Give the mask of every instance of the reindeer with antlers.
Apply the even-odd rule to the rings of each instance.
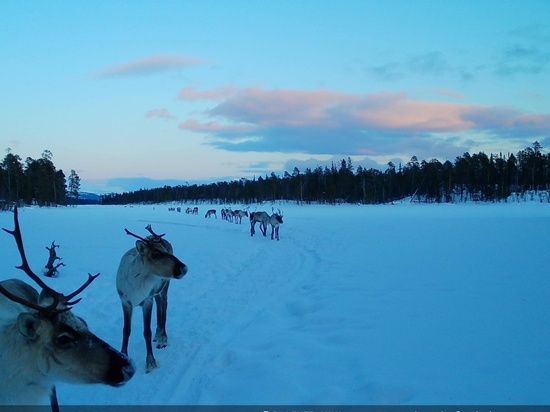
[[[65,295],[51,288],[32,271],[26,257],[18,217],[18,211],[15,207],[14,212],[15,230],[3,229],[15,238],[22,262],[19,268],[42,289],[39,294],[31,285],[17,279],[11,279],[0,282],[0,368],[2,375],[2,385],[0,385],[0,405],[28,405],[43,404],[49,399],[53,411],[59,411],[55,383],[59,381],[78,383],[100,383],[116,386],[122,385],[132,377],[135,371],[134,363],[125,355],[117,351],[95,335],[89,330],[84,320],[74,315],[70,309],[82,299],[74,299],[95,280],[99,274],[94,275],[88,274],[88,278],[84,284],[72,293]]]
[[[270,216],[267,212],[263,211],[257,212],[250,212],[249,216],[251,227],[250,232],[252,237],[255,233],[255,226],[259,221],[261,233],[266,237],[267,226]]]
[[[283,223],[283,217],[282,213],[279,208],[277,213],[274,213],[270,216],[268,221],[272,228],[271,235],[271,240],[275,239],[274,238],[274,232],[276,240],[279,240],[279,228]]]
[[[146,229],[152,234],[144,238],[139,236],[125,229],[126,233],[138,239],[135,243],[135,247],[126,252],[121,259],[116,278],[117,291],[121,299],[124,317],[123,337],[121,353],[127,354],[129,337],[131,332],[131,322],[133,307],[142,306],[144,325],[144,335],[147,353],[146,358],[146,373],[150,372],[157,367],[157,363],[153,355],[151,337],[152,339],[151,325],[153,297],[157,308],[157,326],[154,340],[157,344],[156,348],[165,348],[168,344],[168,339],[166,333],[167,303],[167,295],[170,279],[181,279],[188,271],[187,266],[174,256],[172,245],[162,237],[166,234],[158,235],[152,230],[151,225],[147,225]]]
[[[242,210],[238,209],[233,212],[233,215],[235,219],[235,223],[241,224],[242,222],[242,218],[246,216],[247,218],[249,215],[249,214],[247,210]]]
[[[274,234],[276,235],[276,239],[279,240],[279,227],[283,222],[282,216],[282,212],[278,208],[278,213],[274,213],[271,215],[264,211],[256,212],[251,212],[249,215],[251,227],[250,232],[252,237],[255,233],[255,227],[256,223],[260,223],[260,229],[264,237],[268,236],[267,235],[267,225],[269,224],[272,226],[271,239],[274,240]]]

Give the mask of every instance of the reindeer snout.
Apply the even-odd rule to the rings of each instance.
[[[129,363],[129,364],[124,367],[122,371],[124,383],[131,379],[134,374],[136,370],[134,362],[131,359]]]
[[[187,273],[188,269],[187,265],[181,262],[180,261],[178,265],[176,265],[174,272],[174,278],[176,279],[180,279]]]
[[[109,369],[108,370],[105,377],[104,383],[115,387],[123,385],[132,378],[136,370],[134,362],[128,356],[117,351],[105,343],[105,346],[110,353]]]

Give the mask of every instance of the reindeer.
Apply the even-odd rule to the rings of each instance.
[[[233,222],[233,218],[235,217],[235,212],[230,209],[227,209],[226,212],[226,220],[229,222]]]
[[[233,213],[234,218],[235,216],[235,223],[241,224],[242,223],[242,219],[244,216],[248,217],[248,212],[246,211],[240,210],[235,210]]]
[[[94,281],[100,273],[94,275],[88,274],[88,278],[84,284],[72,293],[65,295],[51,288],[32,271],[27,261],[18,219],[18,212],[16,207],[14,213],[15,230],[3,229],[15,238],[22,262],[17,268],[21,270],[42,289],[40,294],[30,285],[18,279],[10,279],[0,282],[0,370],[2,374],[2,383],[0,387],[0,405],[40,405],[49,401],[53,412],[59,410],[56,390],[55,386],[56,382],[89,383],[99,383],[115,386],[123,385],[133,376],[135,369],[133,362],[125,355],[117,351],[90,331],[84,320],[74,315],[71,309],[81,298],[74,299]]]
[[[260,224],[260,229],[264,237],[265,235],[266,237],[267,226],[270,216],[269,214],[263,211],[259,211],[261,212],[251,212],[249,215],[251,227],[250,232],[252,237],[255,233],[255,225],[258,221]]]
[[[276,240],[279,240],[279,226],[283,224],[283,217],[282,212],[278,208],[278,213],[274,213],[269,217],[269,221],[268,221],[272,228],[271,235],[271,240],[275,239],[274,238],[274,232],[275,234]]]
[[[212,214],[213,215],[214,215],[217,220],[216,210],[215,209],[211,209],[207,211],[205,215],[205,218],[210,218]]]
[[[121,300],[124,317],[123,338],[121,352],[127,355],[129,338],[131,331],[131,321],[133,309],[138,305],[142,307],[144,323],[144,335],[147,353],[146,358],[146,373],[150,372],[157,367],[157,363],[153,355],[151,339],[151,321],[153,301],[153,296],[157,309],[157,326],[154,340],[158,349],[168,346],[168,338],[166,334],[167,303],[167,293],[171,279],[181,279],[188,271],[187,266],[174,256],[172,245],[162,237],[166,234],[157,235],[152,229],[150,224],[145,228],[152,234],[146,238],[141,237],[125,229],[127,234],[137,238],[135,246],[124,254],[121,259],[117,274],[116,283],[117,290]]]
[[[192,214],[198,215],[199,208],[198,207],[194,207],[192,211]]]

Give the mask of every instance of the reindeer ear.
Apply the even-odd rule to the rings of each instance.
[[[23,312],[18,316],[17,323],[18,329],[21,334],[30,340],[35,340],[38,336],[37,331],[41,321],[37,316],[31,313],[27,312]]]
[[[139,254],[143,256],[146,252],[147,248],[147,244],[143,241],[141,240],[137,240],[136,243],[136,249],[138,250]]]

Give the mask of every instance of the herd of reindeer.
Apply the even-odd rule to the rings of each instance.
[[[264,237],[266,234],[268,225],[271,225],[271,239],[279,240],[279,228],[283,223],[283,215],[279,208],[277,212],[272,211],[271,215],[264,211],[247,212],[249,210],[232,210],[229,208],[221,208],[221,218],[229,222],[233,222],[241,225],[243,217],[249,217],[250,221],[250,233],[252,237],[255,233],[255,226],[257,222]],[[185,213],[187,214],[198,215],[199,211],[199,208],[195,206],[186,208]],[[217,213],[216,209],[209,209],[205,214],[205,218],[211,218],[212,216],[217,219]],[[168,211],[174,211],[181,212],[181,207],[170,207]]]
[[[90,383],[99,383],[117,387],[124,384],[131,379],[136,370],[134,362],[128,355],[128,347],[133,309],[140,305],[143,313],[143,334],[146,346],[145,370],[148,374],[158,366],[153,353],[153,341],[158,349],[168,346],[166,330],[168,288],[172,279],[181,279],[188,271],[188,267],[174,255],[172,245],[164,238],[165,234],[156,234],[149,224],[145,229],[150,233],[144,237],[125,230],[126,234],[137,239],[134,246],[122,256],[116,276],[116,289],[121,301],[123,312],[122,346],[120,352],[90,331],[85,321],[73,313],[71,308],[82,299],[78,297],[100,274],[88,275],[87,280],[76,290],[66,295],[51,288],[31,269],[26,256],[19,222],[17,206],[14,210],[14,230],[2,229],[14,238],[21,260],[21,265],[17,266],[39,287],[40,291],[22,280],[12,279],[0,281],[0,370],[4,379],[0,387],[0,405],[38,405],[50,403],[52,411],[59,411],[55,382]],[[237,210],[221,209],[222,218],[239,224],[244,216],[250,217],[251,236],[255,235],[255,225],[259,222],[262,233],[266,237],[267,225],[272,225],[271,239],[279,239],[279,227],[283,222],[281,213],[252,212]],[[156,306],[157,324],[154,338],[151,329],[153,302]],[[216,209],[206,211],[205,218],[216,217]],[[199,214],[197,208],[188,213]]]

